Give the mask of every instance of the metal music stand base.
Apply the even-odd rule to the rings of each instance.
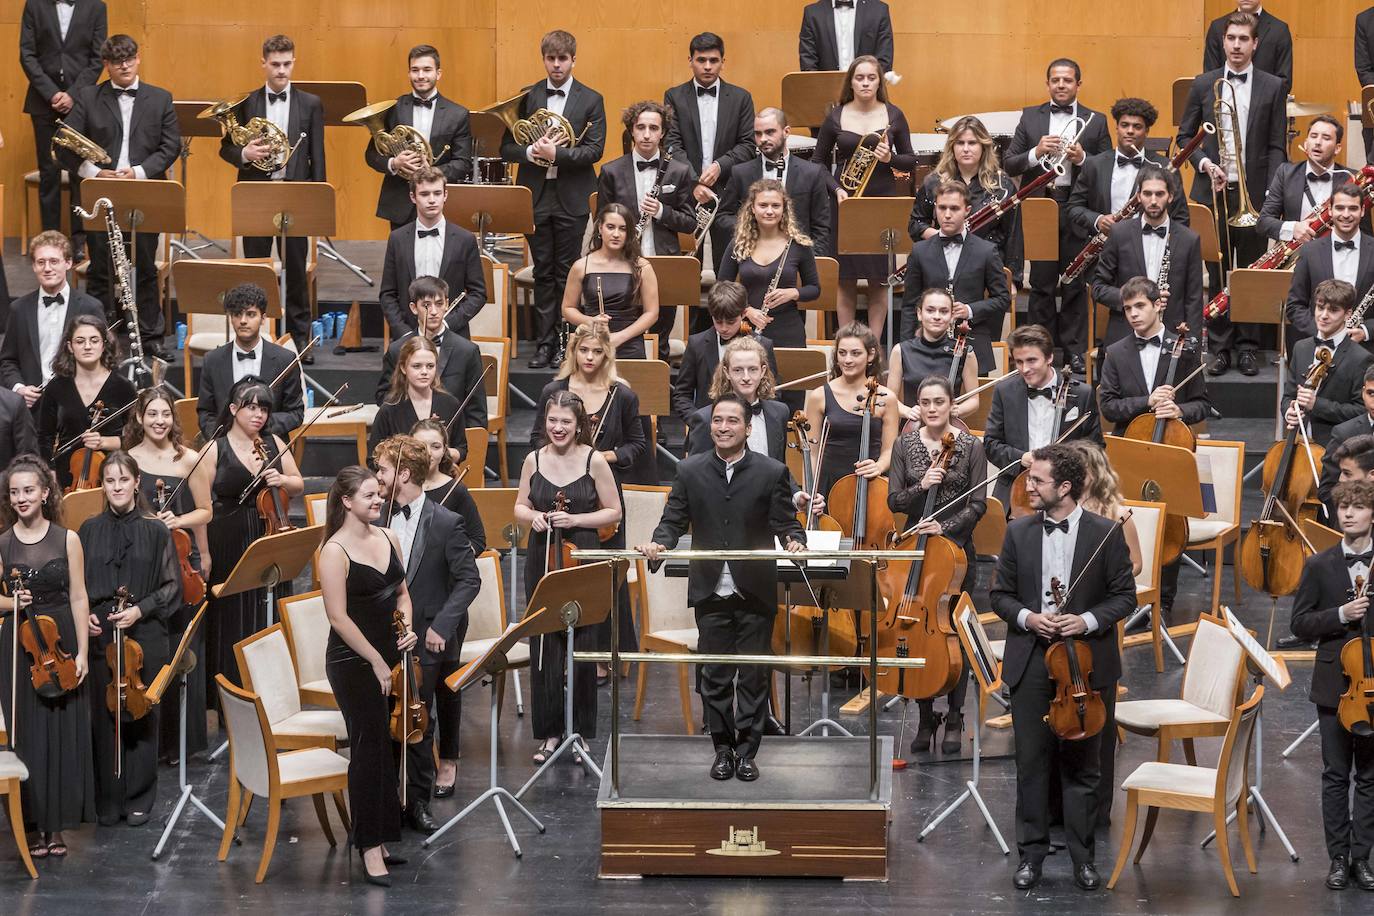
[[[518,532],[506,534],[510,547],[510,593],[509,608],[516,608],[516,594],[517,580],[516,576],[518,545]],[[510,669],[513,680],[516,702],[517,717],[522,719],[525,711],[518,667]],[[511,622],[508,618],[504,623],[508,626]]]
[[[316,240],[316,250],[319,255],[334,261],[340,264],[364,282],[370,287],[375,287],[375,281],[357,265],[344,256],[333,246],[332,241],[327,237]]]
[[[566,627],[564,698],[564,737],[551,754],[539,768],[521,787],[513,797],[518,800],[544,773],[550,769],[567,750],[572,749],[578,756],[577,760],[587,772],[599,780],[602,776],[601,770],[592,760],[590,748],[585,739],[573,729],[573,664],[575,621],[569,620]],[[613,670],[612,677],[619,676]]]
[[[807,736],[819,727],[822,737],[831,737],[830,729],[835,729],[842,737],[854,737],[850,731],[830,717],[830,685],[829,668],[823,667],[818,671],[821,678],[821,717],[814,721],[799,733],[799,737]],[[831,612],[829,608],[823,608],[821,639],[822,648],[820,654],[825,655],[829,654],[829,644],[828,621]]]
[[[1161,620],[1160,632],[1161,638],[1165,646],[1169,649],[1180,665],[1186,665],[1186,660],[1168,631],[1168,627],[1163,625]],[[1154,615],[1155,606],[1151,604],[1139,608],[1128,618],[1124,626],[1125,630],[1130,630],[1137,620],[1144,618],[1148,620]]]
[[[223,831],[225,824],[194,792],[187,778],[187,711],[188,691],[187,674],[180,675],[179,745],[178,782],[180,789],[180,797],[171,815],[151,856],[154,861],[159,858],[182,814],[188,801],[201,811],[219,830]],[[236,834],[235,842],[241,845],[241,840]]]
[[[981,765],[981,741],[980,737],[982,722],[973,727],[973,777],[965,783],[964,791],[938,813],[922,830],[917,839],[919,844],[969,798],[973,799],[997,842],[1004,856],[1009,854],[1009,849],[986,804],[978,788]]]
[[[1318,721],[1313,721],[1307,729],[1281,753],[1281,757],[1286,759],[1308,738],[1316,731],[1319,725]]]

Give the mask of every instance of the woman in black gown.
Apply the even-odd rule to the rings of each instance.
[[[120,433],[122,418],[107,422],[92,430],[92,412],[97,401],[102,404],[102,420],[134,401],[136,390],[130,381],[114,372],[118,364],[114,340],[102,319],[87,315],[77,315],[69,321],[53,365],[53,376],[45,388],[39,404],[38,419],[39,444],[43,457],[53,463],[63,489],[71,485],[70,459],[74,451],[82,446],[108,452],[121,448]],[[73,443],[59,453],[55,450],[69,442]]]
[[[858,474],[870,480],[887,473],[893,444],[898,434],[898,413],[890,392],[880,384],[875,407],[875,415],[870,423],[868,456],[860,460],[863,411],[867,397],[867,384],[870,378],[881,380],[884,372],[882,356],[875,334],[861,323],[849,323],[836,332],[829,379],[825,385],[806,393],[806,412],[814,436],[819,437],[823,421],[828,421],[828,439],[817,469],[819,492],[828,497],[831,486],[846,475]],[[850,519],[839,519],[842,525],[849,526]]]
[[[531,529],[524,567],[525,592],[527,601],[546,572],[546,548],[568,541],[584,549],[598,546],[598,528],[621,521],[620,503],[613,474],[604,457],[591,444],[591,425],[581,398],[569,391],[554,391],[545,404],[543,435],[547,444],[529,454],[524,462],[514,512],[516,522]],[[564,735],[564,715],[566,634],[562,631],[531,638],[531,722],[534,738],[540,742],[532,760],[543,765]],[[573,674],[573,729],[584,738],[594,737],[596,725],[596,689],[594,668],[590,664],[576,663]],[[590,650],[597,637],[585,627],[575,630],[574,649]],[[558,496],[562,495],[567,505],[560,509]]]
[[[385,843],[399,841],[402,822],[394,744],[389,730],[391,670],[418,641],[411,627],[412,609],[395,534],[373,524],[379,518],[382,502],[375,476],[367,468],[352,465],[342,470],[329,490],[319,563],[323,600],[331,626],[326,659],[326,674],[346,724],[350,750],[348,781],[353,845],[360,850],[368,883],[391,886],[386,866],[406,862],[388,853]]]
[[[966,346],[959,359],[959,366],[954,368],[955,340],[950,331],[953,315],[953,300],[947,289],[931,288],[923,291],[917,305],[918,331],[914,336],[892,348],[886,386],[899,396],[901,420],[919,422],[919,413],[914,407],[918,387],[923,379],[933,375],[949,378],[953,370],[955,396],[978,387],[977,360],[968,358],[972,355],[971,345]],[[954,417],[962,417],[978,410],[981,395],[973,395],[954,407]]]
[[[575,328],[598,322],[606,329],[619,358],[645,359],[647,354],[644,336],[658,322],[659,308],[657,279],[653,267],[642,255],[634,229],[637,220],[623,204],[611,203],[602,207],[595,220],[587,255],[575,262],[570,269],[562,301],[563,319]]]
[[[293,458],[278,436],[261,434],[273,408],[273,393],[264,382],[250,376],[235,384],[218,421],[226,432],[213,442],[192,477],[211,490],[214,514],[206,530],[212,570],[208,586],[223,583],[251,544],[265,533],[265,524],[256,507],[256,496],[265,487],[280,487],[293,497],[303,494],[304,483]],[[268,626],[264,590],[256,589],[212,600],[205,621],[206,638],[205,671],[207,682],[221,671],[237,682],[238,673],[233,644]],[[261,478],[257,476],[269,460],[274,462]],[[265,460],[254,446],[260,441]],[[278,596],[290,584],[277,586]]]
[[[410,431],[411,435],[427,447],[430,457],[429,474],[423,485],[426,496],[437,501],[446,508],[458,514],[463,519],[466,533],[475,555],[479,555],[487,549],[487,540],[481,515],[466,481],[474,476],[480,484],[482,469],[468,466],[461,468],[456,466],[446,444],[444,422],[427,418],[416,423]],[[454,474],[462,474],[465,467],[467,472],[463,479],[458,479]]]
[[[63,832],[96,819],[89,692],[88,610],[82,546],[76,534],[62,527],[60,492],[53,472],[33,455],[22,455],[13,460],[0,480],[5,498],[0,501],[0,561],[6,574],[17,569],[26,581],[23,589],[0,600],[5,625],[0,627],[0,699],[14,751],[27,767],[29,778],[21,785],[26,827],[39,833],[28,849],[32,858],[67,855]],[[28,674],[28,657],[21,648],[18,661],[12,654],[15,603],[22,609],[21,618],[44,615],[56,623],[62,648],[73,657],[81,683],[74,690],[55,696],[39,696]]]
[[[419,420],[437,417],[447,425],[451,422],[461,407],[459,399],[444,389],[438,375],[438,352],[433,342],[424,337],[412,336],[401,348],[388,392],[374,420],[369,437],[369,453],[375,452],[377,444],[394,435],[407,435]],[[449,434],[449,445],[454,461],[462,462],[466,450],[466,434],[462,421],[453,422]]]
[[[90,608],[91,646],[95,659],[89,683],[96,769],[97,815],[102,826],[111,826],[126,818],[130,827],[146,824],[156,798],[160,705],[155,705],[140,719],[123,713],[117,741],[114,714],[108,707],[106,691],[115,676],[104,654],[120,629],[141,648],[143,663],[140,671],[142,682],[149,686],[169,658],[168,619],[181,605],[181,582],[168,528],[151,511],[140,490],[140,471],[137,463],[127,452],[117,451],[107,457],[100,472],[107,510],[83,523],[78,533],[85,553],[85,573]],[[119,609],[118,590],[127,589],[127,606]]]

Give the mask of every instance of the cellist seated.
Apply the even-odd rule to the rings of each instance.
[[[1314,292],[1314,317],[1317,334],[1294,343],[1285,379],[1284,400],[1285,422],[1290,429],[1304,421],[1310,444],[1321,445],[1330,441],[1333,429],[1345,421],[1367,413],[1361,402],[1361,390],[1366,370],[1374,359],[1348,332],[1346,325],[1356,300],[1356,289],[1345,281],[1330,279],[1320,282]],[[1332,361],[1321,384],[1315,389],[1299,384],[1313,364],[1318,347],[1332,352]]]

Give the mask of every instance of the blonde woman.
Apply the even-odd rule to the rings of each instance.
[[[795,220],[792,203],[782,182],[765,178],[750,186],[748,196],[739,211],[733,243],[722,260],[717,279],[738,281],[747,289],[749,305],[745,312],[745,319],[754,331],[764,334],[778,347],[806,347],[805,325],[798,307],[798,302],[815,300],[820,294],[819,279],[811,239],[800,231]]]
[[[1113,520],[1120,519],[1126,512],[1121,495],[1119,476],[1110,464],[1102,446],[1090,440],[1071,440],[1063,444],[1073,449],[1083,458],[1086,474],[1082,496],[1079,502],[1087,510]],[[1143,567],[1143,555],[1137,529],[1132,518],[1123,524],[1123,531],[1130,553],[1134,575],[1139,575]]]

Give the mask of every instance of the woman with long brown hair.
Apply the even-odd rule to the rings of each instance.
[[[461,407],[459,399],[444,389],[438,373],[438,349],[431,340],[419,335],[408,338],[401,348],[387,394],[374,419],[369,436],[369,453],[375,452],[377,444],[394,435],[406,435],[419,420],[435,417],[449,425]],[[466,435],[463,422],[453,422],[449,432],[449,444],[454,460],[461,462],[466,452]]]
[[[657,279],[652,266],[642,255],[635,229],[637,218],[622,204],[610,203],[601,207],[595,218],[587,254],[571,265],[562,302],[562,316],[573,327],[596,323],[604,326],[619,358],[644,359],[647,353],[644,336],[658,322],[659,302]]]
[[[424,494],[462,517],[475,555],[479,555],[486,550],[487,541],[481,516],[467,484],[468,479],[479,485],[484,468],[465,465],[467,480],[455,476],[462,472],[455,462],[445,440],[444,422],[432,418],[416,422],[409,434],[425,446],[430,456],[429,472],[423,483]]]
[[[834,482],[853,473],[871,479],[887,473],[899,426],[898,408],[890,390],[879,384],[873,418],[870,423],[868,457],[860,461],[863,415],[867,399],[867,384],[870,379],[882,380],[886,370],[876,333],[861,323],[851,322],[838,329],[835,337],[828,382],[806,393],[806,412],[814,436],[819,436],[823,421],[828,421],[829,436],[817,470],[820,494],[827,495]]]

